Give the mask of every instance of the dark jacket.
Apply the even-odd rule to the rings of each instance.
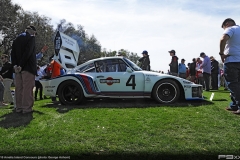
[[[215,60],[214,59],[211,63],[211,74],[219,74],[219,62]]]
[[[139,59],[138,61],[141,62],[141,69],[144,70],[150,71],[150,62],[149,55],[145,56]]]
[[[190,64],[189,71],[190,76],[196,76],[196,62],[193,62]]]
[[[0,72],[0,75],[4,78],[14,79],[13,78],[13,67],[11,63],[7,62],[5,63],[4,63],[2,68]]]
[[[173,73],[178,73],[178,57],[176,56],[172,56],[172,59],[170,65],[170,72]]]
[[[27,71],[35,75],[37,75],[36,55],[35,52],[35,37],[30,35],[28,32],[27,32],[20,34],[14,41],[12,47],[11,56],[12,64],[13,66],[18,65],[16,66],[21,66],[22,70],[23,71]]]

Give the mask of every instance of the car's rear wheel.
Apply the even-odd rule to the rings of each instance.
[[[169,80],[165,79],[167,80],[162,80],[160,81],[154,86],[153,91],[153,97],[157,102],[164,103],[172,103],[176,102],[179,98],[180,94],[180,90],[178,84],[173,80]]]
[[[59,101],[64,105],[76,105],[82,102],[83,101],[84,97],[82,89],[80,85],[80,84],[75,81],[65,81],[67,82],[63,82],[59,87],[58,92]]]

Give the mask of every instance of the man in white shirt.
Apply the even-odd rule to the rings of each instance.
[[[220,40],[220,50],[219,54],[224,64],[224,76],[226,80],[228,86],[227,86],[231,93],[232,99],[234,103],[238,109],[237,111],[233,111],[234,114],[240,114],[240,26],[236,25],[235,21],[230,18],[226,18],[228,19],[225,19],[221,26],[224,30],[222,38]],[[227,107],[227,110],[233,110],[235,109]]]

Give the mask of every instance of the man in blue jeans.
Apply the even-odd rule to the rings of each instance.
[[[224,76],[226,80],[228,89],[229,89],[232,97],[233,101],[238,108],[238,110],[237,111],[233,111],[234,114],[240,114],[240,27],[236,24],[234,20],[230,18],[226,18],[228,19],[225,19],[221,26],[224,30],[222,38],[220,40],[220,50],[219,54],[224,64]]]
[[[203,52],[201,54],[200,52],[200,57],[204,58],[203,59],[203,61],[200,67],[200,69],[204,70],[203,71],[203,78],[205,85],[205,91],[209,91],[210,89],[210,83],[211,67],[211,61],[209,57]]]

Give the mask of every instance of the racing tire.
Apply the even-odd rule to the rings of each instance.
[[[75,81],[65,81],[67,82],[63,82],[59,87],[58,92],[58,97],[61,104],[66,105],[76,105],[81,103],[84,99],[84,96],[81,85]]]
[[[162,80],[158,82],[157,83],[154,87],[153,90],[153,97],[157,102],[162,103],[173,103],[177,101],[179,99],[180,95],[180,90],[178,84],[173,80],[169,80],[169,79],[167,80]]]

